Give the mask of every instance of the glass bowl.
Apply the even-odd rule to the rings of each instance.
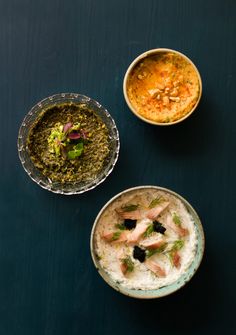
[[[112,171],[118,158],[120,145],[119,138],[119,134],[115,123],[108,111],[100,104],[96,101],[84,95],[73,93],[61,93],[46,98],[35,105],[28,113],[25,117],[20,127],[17,144],[19,157],[23,167],[31,179],[43,188],[55,193],[67,195],[79,194],[91,190],[104,181]],[[44,175],[36,168],[31,160],[27,146],[27,139],[31,128],[35,122],[40,119],[40,113],[49,107],[57,106],[55,105],[69,102],[77,104],[84,104],[95,112],[105,124],[108,130],[109,146],[109,153],[105,160],[103,169],[98,174],[94,180],[78,182],[74,181],[61,183],[62,182],[53,181]]]
[[[145,299],[150,299],[163,297],[171,294],[183,287],[193,276],[196,272],[201,262],[204,253],[205,241],[203,228],[199,216],[190,204],[180,195],[168,189],[157,186],[139,186],[127,189],[116,195],[108,201],[100,211],[95,219],[91,233],[90,244],[91,255],[95,266],[98,272],[107,284],[111,286],[114,289],[123,294],[134,298]],[[187,211],[192,217],[196,235],[196,241],[193,259],[191,261],[175,281],[169,283],[154,289],[142,289],[133,287],[132,289],[127,287],[117,280],[114,280],[105,268],[100,264],[100,257],[97,253],[97,231],[101,217],[104,217],[104,213],[110,210],[111,206],[125,196],[130,196],[134,191],[145,192],[151,190],[160,191],[181,201]]]

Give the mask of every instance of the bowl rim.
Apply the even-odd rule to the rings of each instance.
[[[156,49],[151,49],[144,52],[136,57],[131,63],[125,73],[123,81],[123,94],[126,102],[129,108],[133,113],[136,116],[143,121],[150,124],[158,126],[168,126],[172,125],[177,124],[183,121],[191,115],[197,107],[200,101],[202,94],[202,81],[201,76],[196,66],[192,61],[191,59],[181,52],[173,49],[165,48],[154,48]],[[181,118],[175,121],[169,122],[163,123],[165,122],[157,122],[148,119],[139,114],[136,110],[132,105],[129,99],[127,92],[127,84],[129,76],[131,71],[137,63],[139,63],[141,60],[150,56],[157,53],[161,53],[164,52],[172,52],[184,58],[185,59],[192,65],[195,70],[198,77],[199,83],[199,93],[198,98],[195,104],[189,113],[184,116]]]
[[[110,174],[113,170],[117,162],[119,156],[120,148],[120,143],[119,132],[115,122],[113,118],[106,108],[96,100],[85,95],[80,93],[66,92],[56,93],[42,99],[39,102],[35,103],[25,115],[20,125],[17,138],[17,146],[18,156],[23,167],[28,176],[37,184],[44,189],[45,189],[56,194],[69,195],[76,195],[84,193],[93,189],[103,182]],[[26,126],[27,119],[33,115],[37,113],[38,108],[44,109],[49,107],[45,105],[50,101],[52,105],[61,104],[66,101],[77,103],[85,103],[90,101],[99,108],[102,108],[106,116],[106,117],[110,119],[113,126],[112,127],[115,131],[115,136],[114,138],[116,142],[116,148],[113,162],[109,169],[102,177],[99,181],[95,183],[91,183],[90,187],[85,187],[81,190],[66,191],[59,189],[53,189],[53,181],[49,186],[40,180],[38,182],[30,170],[27,168],[23,154],[23,145],[21,142],[23,137],[21,134]],[[82,102],[75,101],[79,98],[86,100]],[[55,100],[59,99],[59,101]]]
[[[142,299],[155,299],[167,296],[173,294],[184,286],[190,281],[197,271],[202,261],[204,255],[205,247],[205,237],[203,227],[200,219],[197,213],[190,203],[184,198],[176,192],[164,187],[152,185],[144,185],[142,186],[137,186],[126,189],[120,192],[108,200],[98,213],[94,221],[91,232],[90,237],[90,253],[95,267],[100,275],[107,284],[114,289],[122,294],[133,298]],[[200,251],[200,255],[196,265],[193,271],[185,281],[174,289],[169,292],[158,294],[157,293],[161,288],[150,290],[140,290],[135,289],[126,291],[126,288],[121,285],[121,286],[112,280],[105,270],[100,266],[99,261],[96,256],[94,247],[95,231],[99,220],[102,214],[110,204],[114,202],[118,198],[124,194],[137,190],[150,189],[150,188],[161,191],[166,192],[176,197],[183,202],[184,205],[188,207],[196,219],[197,222],[194,221],[197,226],[199,230],[199,235],[202,246]],[[188,271],[196,259],[195,257],[186,271]],[[179,279],[178,279],[173,283],[166,286],[166,287],[174,285]],[[152,292],[157,294],[151,295]],[[151,292],[150,295],[146,293]],[[142,292],[142,294],[138,293]]]

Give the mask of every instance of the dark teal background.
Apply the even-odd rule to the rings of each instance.
[[[0,0],[0,39],[1,145],[0,166],[1,170],[0,227],[0,335],[87,335],[102,334],[106,335],[173,334],[236,334],[235,307],[236,259],[235,246],[236,224],[235,188],[236,154],[235,136],[236,132],[236,70],[236,1],[232,0],[148,0],[144,1],[134,0]],[[112,290],[97,273],[90,258],[89,241],[92,224],[99,210],[110,197],[126,188],[146,184],[167,187],[181,194],[195,207],[201,217],[206,237],[206,250],[204,260],[198,272],[187,286],[171,296],[159,300],[141,301],[126,297]],[[82,195],[69,197],[57,195],[44,190],[31,181],[23,169],[18,158],[16,145],[18,129],[24,116],[33,105],[45,97],[58,92],[78,92],[96,99],[106,107],[114,118],[120,131],[121,148],[119,160],[113,172],[106,181],[95,189]],[[123,76],[130,62],[139,54],[149,49],[163,47],[176,49],[190,57],[199,69],[203,83],[203,94],[199,107],[189,119],[176,126],[160,128],[143,123],[130,112],[123,98],[122,89]]]

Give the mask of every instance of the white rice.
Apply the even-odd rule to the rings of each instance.
[[[196,250],[196,232],[193,219],[181,201],[173,195],[160,190],[150,189],[133,190],[126,194],[122,195],[110,204],[101,215],[97,224],[94,235],[95,248],[95,252],[98,256],[101,267],[107,272],[113,281],[117,282],[123,286],[130,289],[139,289],[144,290],[157,289],[175,282],[186,270],[190,265],[194,258]],[[166,271],[166,277],[159,277],[149,270],[144,263],[140,263],[139,260],[133,258],[133,246],[128,246],[123,243],[111,243],[107,242],[101,237],[104,231],[114,231],[115,224],[122,222],[115,210],[130,201],[137,196],[143,201],[149,202],[153,199],[159,196],[163,196],[170,204],[167,209],[163,211],[158,218],[161,223],[165,222],[167,216],[176,212],[181,219],[181,226],[188,229],[190,235],[184,236],[184,246],[179,252],[181,259],[181,266],[178,268],[174,267],[167,256],[163,254],[157,254],[151,257],[157,261],[160,266]],[[130,256],[134,264],[134,271],[130,272],[125,275],[121,272],[119,262],[117,256],[122,252]],[[166,242],[174,241],[179,239],[178,235],[168,227],[165,233]],[[138,223],[152,221],[146,218],[136,222]],[[159,233],[155,233],[156,236],[164,237]],[[143,243],[140,240],[139,245]]]

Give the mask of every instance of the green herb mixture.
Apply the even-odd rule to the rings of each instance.
[[[109,151],[109,141],[108,130],[105,124],[95,112],[83,104],[64,103],[56,106],[52,106],[43,111],[30,130],[27,141],[28,150],[33,164],[46,176],[52,181],[65,182],[85,182],[94,179],[103,168],[105,164]]]

